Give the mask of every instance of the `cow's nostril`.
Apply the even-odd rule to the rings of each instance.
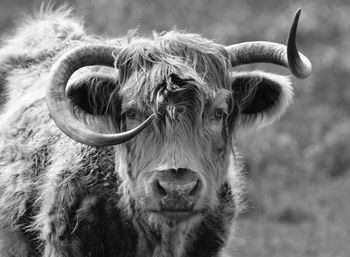
[[[197,180],[194,187],[193,188],[190,192],[189,195],[191,196],[195,196],[199,191],[199,189],[200,185],[199,187],[200,182],[201,181]]]
[[[162,186],[159,181],[158,179],[156,182],[156,184],[157,190],[161,196],[166,196],[167,194],[166,190]]]

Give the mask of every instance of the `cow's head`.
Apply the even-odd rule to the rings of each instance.
[[[293,74],[300,78],[308,76],[311,71],[311,65],[307,58],[298,52],[295,45],[295,36],[297,23],[300,12],[298,12],[293,22],[287,46],[268,42],[251,42],[227,46],[216,44],[198,35],[173,32],[155,35],[150,39],[130,37],[126,43],[121,43],[115,46],[105,45],[88,45],[71,50],[59,59],[52,69],[50,85],[47,95],[47,103],[52,117],[60,129],[74,140],[88,145],[99,146],[119,145],[116,149],[116,168],[124,183],[125,188],[136,203],[136,207],[151,217],[163,220],[179,221],[203,214],[215,208],[218,201],[217,196],[221,188],[228,180],[230,167],[234,167],[231,158],[233,151],[232,143],[234,130],[239,125],[263,125],[273,122],[283,113],[291,100],[292,92],[289,80],[282,76],[260,72],[235,73],[230,70],[238,65],[259,62],[269,62],[289,67]],[[114,72],[83,72],[68,83],[72,74],[80,68],[92,65],[102,65],[112,67]]]

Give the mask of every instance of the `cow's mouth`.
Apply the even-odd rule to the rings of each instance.
[[[175,220],[178,222],[186,221],[187,220],[204,215],[207,211],[205,210],[182,209],[164,209],[162,210],[151,210],[151,213],[157,215],[158,215],[163,218],[170,220]]]

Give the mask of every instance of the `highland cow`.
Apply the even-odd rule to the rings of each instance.
[[[297,51],[295,43],[296,31],[300,10],[296,15],[292,24],[287,45],[261,41],[223,46],[199,35],[175,31],[154,34],[150,37],[142,37],[130,32],[126,37],[111,39],[88,35],[85,31],[82,22],[67,8],[39,12],[34,18],[28,18],[9,36],[3,40],[0,56],[0,93],[1,97],[0,116],[0,257],[48,256],[53,257],[119,256],[192,257],[233,256],[234,234],[234,219],[241,209],[241,172],[236,150],[233,144],[235,132],[239,126],[262,126],[270,124],[280,117],[292,100],[292,90],[289,79],[283,76],[258,71],[236,72],[232,69],[243,64],[266,62],[288,67],[295,76],[305,79],[311,72],[311,65],[307,58]]]

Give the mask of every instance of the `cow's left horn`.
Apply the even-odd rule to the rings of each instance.
[[[299,78],[305,78],[311,74],[312,66],[308,58],[298,51],[296,45],[296,32],[299,19],[301,12],[301,8],[296,12],[290,30],[287,43],[287,47],[284,45],[276,43],[263,41],[257,41],[240,43],[224,47],[230,56],[231,67],[252,63],[257,63],[261,62],[278,64],[289,68],[294,75]]]
[[[95,132],[91,130],[77,119],[73,112],[73,107],[67,100],[65,91],[68,80],[75,71],[82,67],[94,65],[102,65],[112,67],[114,67],[114,56],[119,51],[116,47],[101,45],[90,45],[88,46],[78,47],[66,53],[56,62],[51,71],[49,81],[49,85],[46,94],[46,101],[51,116],[61,131],[73,139],[81,143],[93,146],[107,146],[119,144],[131,139],[149,125],[155,115],[152,115],[137,127],[131,130],[125,132],[113,134],[104,134]]]

